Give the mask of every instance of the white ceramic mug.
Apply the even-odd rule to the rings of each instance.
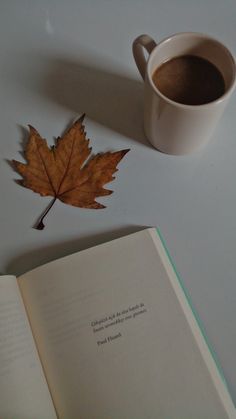
[[[145,83],[144,114],[144,128],[147,137],[154,147],[165,153],[172,154],[187,154],[206,144],[210,138],[233,91],[236,83],[236,67],[234,59],[229,50],[220,42],[206,35],[197,33],[186,32],[173,35],[156,44],[154,40],[147,35],[141,35],[133,42],[133,52],[134,58],[140,73]],[[221,73],[224,79],[225,85],[225,93],[218,99],[203,105],[187,105],[175,102],[161,93],[155,85],[152,78],[154,72],[163,62],[180,55],[195,55],[206,59],[215,65]],[[145,48],[149,55],[147,61],[144,54]]]

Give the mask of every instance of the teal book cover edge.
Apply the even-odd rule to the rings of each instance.
[[[228,392],[230,393],[229,390],[226,379],[225,379],[223,371],[219,362],[216,354],[209,341],[203,325],[199,316],[192,303],[191,298],[182,280],[180,275],[177,270],[174,262],[171,256],[167,246],[163,237],[158,227],[156,230],[158,237],[159,237],[164,248],[169,261],[175,273],[176,277],[183,292],[196,321],[203,337],[206,343],[210,353],[215,363],[217,369],[223,382],[226,387]]]

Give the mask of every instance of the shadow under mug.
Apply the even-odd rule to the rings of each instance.
[[[236,83],[236,65],[233,57],[229,50],[219,41],[206,35],[192,32],[186,32],[173,35],[156,44],[154,40],[147,35],[142,35],[135,39],[133,43],[133,53],[136,64],[145,84],[144,107],[144,128],[146,136],[154,147],[165,153],[177,155],[190,153],[203,146],[209,141],[216,126],[235,87]],[[207,60],[216,66],[224,78],[225,86],[225,91],[223,95],[214,101],[201,105],[189,105],[176,102],[170,99],[160,92],[153,81],[153,73],[161,64],[175,57],[184,55],[193,55],[198,56]],[[148,52],[149,56],[147,61],[144,54],[144,49]]]

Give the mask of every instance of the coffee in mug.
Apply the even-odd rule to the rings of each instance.
[[[154,84],[161,93],[170,99],[176,102],[188,105],[200,105],[209,103],[221,97],[225,91],[225,84],[223,76],[216,66],[209,61],[201,57],[192,55],[182,55],[184,56],[175,57],[161,64],[154,72],[152,76]]]

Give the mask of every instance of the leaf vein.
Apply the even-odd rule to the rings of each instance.
[[[75,141],[75,138],[73,138],[72,146],[71,149],[67,164],[65,170],[58,188],[57,196],[59,196],[60,192],[60,189],[65,179],[68,172],[69,168],[73,153]]]
[[[43,183],[48,184],[48,181],[47,180],[40,177],[35,173],[31,170],[29,169],[26,171],[29,173],[38,180],[42,182]]]
[[[40,159],[42,163],[45,170],[45,172],[47,176],[52,189],[55,195],[56,193],[56,192],[53,186],[52,182],[48,173],[47,168],[44,161],[42,157],[39,149],[38,145],[37,143],[37,148],[36,148],[38,153],[40,157]]]

